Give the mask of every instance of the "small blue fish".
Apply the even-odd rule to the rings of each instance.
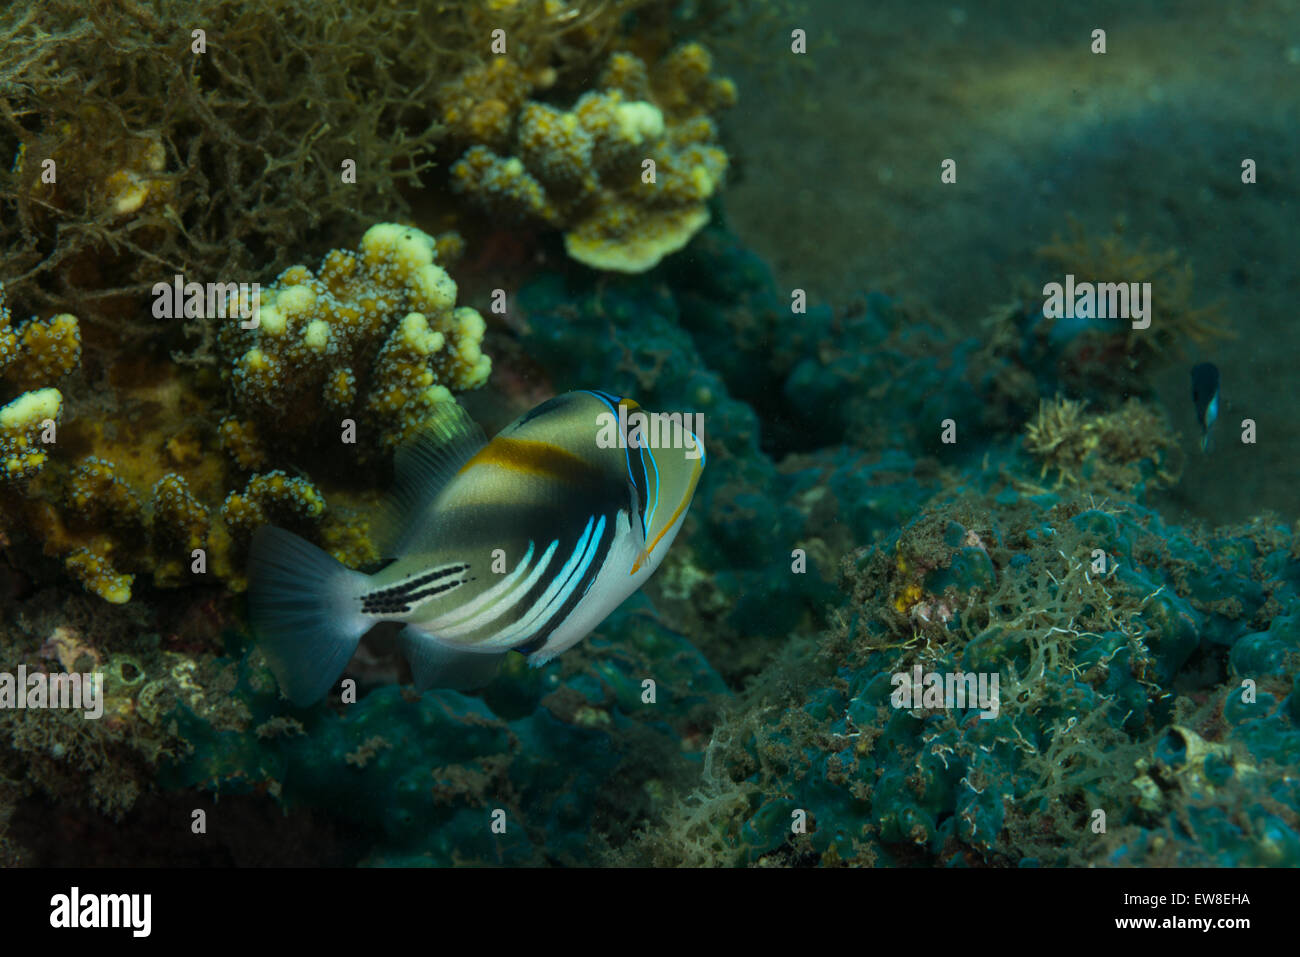
[[[1200,363],[1191,369],[1192,387],[1192,396],[1196,411],[1198,422],[1202,429],[1201,447],[1203,452],[1211,451],[1211,432],[1218,417],[1220,404],[1220,372],[1213,363]]]
[[[371,575],[351,570],[317,547],[285,530],[265,526],[253,536],[248,594],[251,626],[285,695],[300,706],[320,700],[341,676],[364,635],[380,622],[403,622],[398,641],[420,691],[432,687],[476,688],[489,682],[506,651],[519,650],[538,666],[582,639],[652,575],[681,527],[705,463],[700,416],[646,414],[633,401],[593,390],[563,394],[529,411],[490,441],[455,403],[444,404],[416,443],[398,452],[389,564]]]

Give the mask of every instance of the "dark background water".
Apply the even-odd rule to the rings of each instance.
[[[1173,518],[1229,523],[1271,508],[1290,520],[1300,511],[1294,452],[1300,433],[1292,399],[1300,386],[1293,315],[1300,295],[1295,225],[1300,214],[1300,4],[1286,0],[1267,2],[929,3],[885,0],[868,4],[810,2],[793,22],[807,29],[811,52],[803,59],[788,54],[788,31],[759,41],[743,37],[718,46],[719,67],[736,77],[743,98],[725,120],[737,155],[737,174],[727,188],[727,212],[746,240],[774,263],[780,281],[838,309],[864,289],[883,290],[929,306],[967,333],[1026,281],[1040,288],[1054,273],[1034,252],[1077,220],[1091,234],[1105,234],[1121,221],[1128,239],[1151,238],[1153,249],[1175,248],[1194,269],[1196,304],[1220,300],[1236,339],[1164,359],[1151,382],[1190,455],[1181,486],[1165,505]],[[1188,374],[1193,363],[1208,359],[1222,367],[1225,408],[1214,453],[1200,456]],[[1259,444],[1243,447],[1233,434],[1244,416],[1259,423]],[[1240,183],[1241,160],[1249,156],[1259,165],[1256,185]],[[957,159],[957,184],[940,183],[940,162]],[[1091,32],[1106,30],[1106,54],[1091,53]]]

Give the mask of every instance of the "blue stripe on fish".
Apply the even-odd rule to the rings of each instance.
[[[649,487],[649,477],[644,465],[647,458],[654,469],[654,493],[653,502],[649,501],[648,490],[647,493],[647,509],[642,521],[642,534],[648,537],[649,530],[653,525],[653,518],[658,508],[659,500],[660,477],[656,460],[652,449],[646,447],[642,455],[642,464],[643,472],[646,476],[647,491]]]
[[[609,536],[601,536],[599,552],[593,554],[591,561],[584,563],[586,573],[573,579],[572,585],[565,590],[565,601],[538,630],[535,637],[516,649],[530,656],[544,649],[548,643],[552,634],[565,625],[599,578],[609,558],[617,537],[616,529],[611,526]]]
[[[557,601],[562,608],[591,565],[603,535],[606,524],[605,516],[600,516],[599,521],[590,518],[569,559],[553,579],[532,602],[528,610],[511,625],[497,632],[485,640],[486,644],[499,647],[512,647],[524,642],[550,620]]]
[[[384,514],[381,554],[393,560],[370,576],[347,569],[322,550],[284,531],[263,528],[250,545],[249,622],[285,694],[301,705],[321,698],[342,673],[364,634],[382,621],[406,625],[398,632],[385,630],[379,641],[397,636],[418,687],[477,688],[491,677],[505,652],[521,649],[538,666],[581,640],[652,574],[681,527],[703,465],[702,450],[689,456],[665,446],[648,447],[653,419],[632,400],[602,389],[557,396],[529,411],[488,442],[473,421],[454,403],[441,403],[422,426],[417,441],[397,453],[394,504]],[[611,432],[606,412],[623,428]]]
[[[622,399],[602,390],[578,390],[583,391],[600,399],[608,406],[613,413],[617,416],[617,408]]]
[[[528,553],[510,577],[464,608],[427,625],[426,630],[440,638],[461,639],[483,629],[518,604],[535,586],[545,572],[559,545],[559,540],[553,540],[524,581],[516,585],[519,575],[525,570],[534,545],[529,543]],[[447,618],[455,618],[455,623],[445,626],[441,623]],[[465,615],[466,611],[471,613],[470,618]]]

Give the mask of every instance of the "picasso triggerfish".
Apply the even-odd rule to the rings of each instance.
[[[398,642],[420,691],[432,687],[475,688],[488,683],[507,651],[523,652],[537,666],[577,643],[647,580],[660,563],[681,527],[706,461],[697,416],[646,414],[631,400],[595,390],[560,395],[527,412],[490,441],[455,403],[443,404],[416,441],[398,453],[387,565],[370,575],[350,569],[307,541],[280,528],[262,527],[252,541],[248,591],[251,626],[286,696],[301,706],[322,698],[342,675],[364,635],[380,622],[402,622]]]

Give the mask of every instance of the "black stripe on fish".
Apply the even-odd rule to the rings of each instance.
[[[473,643],[497,643],[507,640],[516,642],[508,647],[531,646],[539,633],[552,631],[550,623],[558,613],[570,607],[573,593],[586,591],[609,550],[614,534],[607,519],[599,530],[599,516],[589,516],[592,537],[597,540],[582,542],[582,535],[573,540],[566,558],[553,557],[545,573],[523,593],[516,591],[498,601],[493,621],[477,630]],[[571,558],[576,561],[570,577],[548,601],[544,608],[539,606],[546,593],[556,585],[557,577]],[[577,572],[577,563],[589,550],[593,555],[580,580],[575,581],[571,578]],[[507,633],[521,630],[521,625],[535,614],[542,616],[528,631],[508,639]],[[581,554],[577,550],[580,542],[584,545]]]
[[[615,522],[607,524],[605,532],[602,536],[599,549],[581,579],[573,583],[565,600],[538,628],[528,642],[517,649],[526,654],[530,654],[543,648],[553,633],[564,624],[590,589],[603,568],[617,537],[617,519]]]
[[[534,408],[518,419],[514,424],[513,430],[518,430],[528,423],[557,408],[568,404],[572,400],[565,395],[560,395],[547,400]]]
[[[417,576],[404,582],[361,596],[363,614],[375,616],[398,615],[408,613],[413,604],[449,591],[466,583],[470,579],[463,577],[450,581],[443,581],[452,576],[458,576],[469,570],[470,565],[464,563],[457,565],[449,566]]]
[[[446,566],[411,578],[388,587],[365,595],[362,599],[379,598],[405,594],[446,577],[459,574],[469,569],[467,562],[456,565]]]
[[[470,577],[466,577],[455,581],[428,587],[420,591],[408,595],[405,600],[411,603],[418,603],[468,583],[477,579]]]
[[[362,599],[362,613],[375,617],[395,617],[409,613],[414,605],[459,587],[471,579],[461,579],[429,587],[420,592],[396,597],[385,597],[377,599],[372,596],[367,596]]]
[[[517,627],[520,622],[528,618],[537,608],[538,604],[548,589],[552,587],[559,572],[573,553],[561,559],[557,548],[557,555],[552,558],[545,573],[524,592],[515,589],[501,600],[509,602],[501,611],[505,621],[503,625],[500,618],[491,623],[491,637],[498,637],[504,632]],[[576,548],[576,538],[573,543]]]
[[[514,650],[526,656],[530,655],[541,648],[545,643],[547,639],[547,635],[538,635],[525,643],[516,647]]]

